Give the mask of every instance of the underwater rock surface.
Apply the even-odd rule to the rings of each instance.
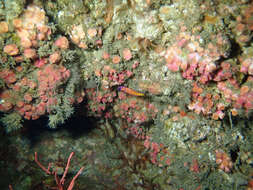
[[[253,101],[253,44],[252,40],[253,24],[253,2],[249,0],[227,1],[216,1],[178,0],[174,1],[150,0],[47,0],[5,0],[0,2],[0,137],[1,173],[4,177],[0,184],[1,189],[46,189],[54,187],[58,189],[162,189],[182,190],[221,189],[253,189],[253,125],[252,121]],[[51,170],[45,171],[35,160],[35,151],[41,164],[46,167],[51,162]],[[65,178],[64,182],[59,183],[52,174]],[[64,171],[69,172],[65,177]]]

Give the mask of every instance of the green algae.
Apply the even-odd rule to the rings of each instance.
[[[12,20],[14,18],[18,17],[22,13],[25,6],[26,0],[4,0],[6,1],[2,1],[4,2],[0,4],[1,5],[1,9],[0,13],[3,12],[2,14],[4,14],[6,18],[7,21]]]

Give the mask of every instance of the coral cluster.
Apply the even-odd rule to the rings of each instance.
[[[1,60],[2,64],[1,69],[0,76],[3,83],[0,94],[1,100],[3,102],[0,106],[1,111],[9,114],[12,113],[18,113],[26,119],[37,119],[41,116],[49,114],[50,115],[53,111],[57,111],[56,106],[63,105],[62,101],[67,97],[62,96],[66,90],[66,86],[71,76],[71,71],[64,64],[68,58],[69,44],[67,37],[61,36],[57,37],[55,41],[50,40],[53,36],[51,27],[47,24],[46,20],[45,11],[41,8],[35,5],[30,5],[19,18],[15,18],[9,25],[14,28],[13,33],[14,37],[8,40],[1,53]],[[7,125],[11,132],[11,128],[15,129],[15,126]],[[71,113],[71,105],[75,102],[69,103],[69,110]],[[72,97],[75,97],[74,90]],[[68,102],[71,102],[70,96]],[[6,33],[7,31],[1,33]]]
[[[222,151],[217,150],[216,153],[216,163],[218,164],[219,168],[220,169],[228,173],[232,171],[231,170],[233,167],[233,162],[231,160],[230,156]]]
[[[127,96],[126,98],[124,93],[122,92],[119,93],[120,102],[115,104],[114,108],[115,116],[118,117],[125,119],[128,123],[132,123],[132,122],[136,124],[139,123],[139,124],[142,123],[150,121],[151,118],[155,118],[158,111],[154,104],[147,102],[149,101],[144,101],[141,99],[133,97],[128,98]]]
[[[169,47],[166,51],[164,55],[168,69],[174,72],[181,71],[182,77],[190,80],[194,80],[192,91],[192,102],[188,106],[189,109],[199,114],[202,113],[205,115],[212,115],[212,118],[217,120],[218,118],[223,119],[225,115],[224,111],[230,108],[230,110],[234,116],[238,114],[237,108],[244,108],[247,114],[252,108],[252,91],[248,84],[250,83],[251,77],[249,76],[246,83],[242,85],[238,79],[238,75],[243,73],[247,75],[251,75],[250,64],[251,64],[250,59],[242,59],[242,65],[240,69],[232,59],[220,62],[219,60],[222,56],[226,56],[225,54],[217,50],[217,45],[216,47],[211,44],[207,45],[208,49],[204,50],[199,44],[202,37],[189,36],[183,32],[183,37],[179,36],[178,42]],[[221,45],[227,43],[226,39],[224,40],[221,36],[217,36],[218,41],[217,43]],[[213,91],[213,83],[217,84],[215,89],[219,89],[219,93]],[[209,86],[209,89],[203,85]]]

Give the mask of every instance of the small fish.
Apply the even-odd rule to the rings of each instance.
[[[122,91],[130,95],[137,96],[143,96],[146,94],[138,92],[134,90],[123,86],[119,86],[118,89],[120,91]]]

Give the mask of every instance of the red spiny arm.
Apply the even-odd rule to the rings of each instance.
[[[77,174],[75,175],[70,183],[70,185],[69,185],[67,190],[72,190],[74,186],[75,181],[79,175],[80,175],[84,168],[85,167],[81,167]]]
[[[64,184],[66,175],[68,171],[71,159],[73,157],[74,153],[75,152],[71,152],[71,153],[68,158],[67,164],[63,175],[60,181],[61,184],[63,185]]]
[[[50,169],[51,164],[49,162],[48,169],[45,168],[38,160],[37,152],[35,152],[35,161],[40,168],[48,174],[50,175],[53,174],[49,171]]]

